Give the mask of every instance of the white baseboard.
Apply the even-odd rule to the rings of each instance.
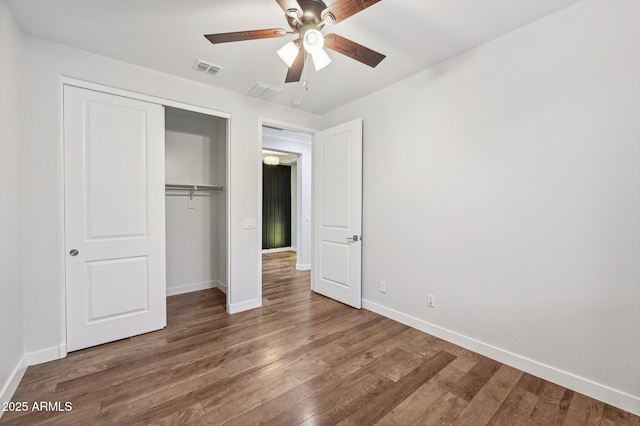
[[[235,304],[229,304],[227,310],[229,314],[233,314],[253,309],[258,308],[262,306],[262,301],[259,299],[253,299],[248,301]]]
[[[66,344],[61,344],[61,345],[48,348],[23,354],[23,355],[19,362],[17,363],[8,379],[0,389],[0,405],[6,403],[10,402],[26,371],[29,366],[35,365],[63,358],[67,355],[66,348]],[[0,418],[3,413],[0,409]]]
[[[296,263],[296,269],[300,271],[304,271],[312,269],[311,268],[311,264],[302,264]]]
[[[296,249],[292,247],[280,247],[282,248],[262,249],[262,254],[276,253],[283,252],[296,252]]]
[[[37,351],[25,353],[26,365],[29,366],[40,364],[63,358],[66,356],[66,345],[62,345],[46,348]]]
[[[188,284],[172,287],[168,287],[166,292],[167,296],[172,296],[191,292],[208,289],[215,288],[216,286],[216,281],[207,281],[205,282]]]
[[[533,375],[596,399],[640,416],[640,397],[623,392],[593,381],[494,346],[395,310],[368,300],[363,299],[361,304],[364,308],[419,330],[490,358]]]
[[[215,286],[223,292],[223,293],[228,294],[228,288],[226,284],[220,281],[216,281],[215,284]]]
[[[66,343],[59,345],[59,358],[61,359],[66,357],[68,353],[67,351],[67,347]]]
[[[0,391],[0,407],[3,407],[5,403],[10,402],[26,370],[27,366],[27,362],[26,361],[27,357],[25,353],[15,366],[7,380],[3,385]],[[0,408],[0,419],[2,416],[3,412]]]

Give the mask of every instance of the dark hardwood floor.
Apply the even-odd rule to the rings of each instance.
[[[5,412],[0,423],[23,425],[41,424],[82,425],[113,424],[179,424],[368,425],[454,424],[459,425],[640,425],[640,418],[562,387],[540,379],[365,310],[356,310],[310,292],[309,273],[294,270],[295,257],[288,253],[264,255],[264,308],[229,316],[225,311],[225,295],[216,289],[168,297],[168,326],[163,330],[72,353],[65,359],[29,367],[12,401],[28,403],[29,412]],[[34,402],[72,403],[71,412],[30,411]]]

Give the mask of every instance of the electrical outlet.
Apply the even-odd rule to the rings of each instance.
[[[435,296],[432,294],[428,294],[427,299],[427,305],[428,307],[435,308]]]
[[[380,281],[380,292],[382,293],[386,293],[387,288],[387,284],[386,281]]]

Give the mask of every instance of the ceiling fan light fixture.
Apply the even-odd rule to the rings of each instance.
[[[312,54],[312,57],[314,65],[316,71],[319,71],[331,63],[331,59],[328,55],[324,50],[320,50]]]
[[[295,42],[291,41],[286,44],[281,48],[277,52],[280,57],[286,65],[290,68],[295,60],[298,54],[299,48]]]
[[[322,50],[324,46],[324,37],[320,31],[316,29],[309,29],[304,34],[303,41],[303,45],[306,52],[313,55],[317,52]]]
[[[269,165],[279,165],[280,161],[280,158],[274,155],[268,155],[263,158],[263,160],[264,164]]]

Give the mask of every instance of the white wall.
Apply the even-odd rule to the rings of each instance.
[[[262,143],[263,148],[293,154],[299,154],[295,170],[298,182],[296,200],[296,210],[297,222],[302,225],[296,228],[296,245],[297,253],[296,268],[300,270],[307,270],[311,268],[311,221],[312,177],[312,135],[300,132],[282,131],[263,126]]]
[[[0,403],[9,400],[21,375],[21,361],[24,354],[24,321],[22,283],[22,206],[25,187],[22,180],[22,136],[21,132],[23,104],[23,78],[22,35],[5,1],[0,1],[0,127],[2,134],[0,145],[0,181],[3,187],[0,196]]]
[[[640,1],[586,0],[324,116],[323,128],[359,117],[364,118],[364,288],[365,306],[626,409],[640,414],[640,103]],[[427,294],[435,294],[436,309],[426,308]],[[387,281],[387,294],[378,292],[380,280]]]
[[[172,295],[219,286],[226,291],[226,277],[220,274],[221,270],[220,265],[226,265],[226,244],[220,247],[219,240],[225,240],[226,225],[221,219],[218,204],[225,202],[226,191],[198,192],[191,198],[187,191],[167,191],[166,198],[167,294]],[[165,108],[166,184],[201,184],[226,186],[226,137],[227,119],[169,107]]]
[[[242,229],[243,218],[260,218],[259,195],[261,148],[259,117],[271,117],[275,120],[291,122],[300,126],[318,127],[320,117],[205,85],[31,37],[24,37],[26,76],[26,116],[25,155],[30,160],[26,163],[23,186],[30,189],[25,193],[24,220],[25,262],[24,285],[26,308],[26,351],[53,350],[64,341],[64,284],[63,265],[64,259],[61,115],[61,89],[59,75],[66,76],[225,112],[230,113],[230,180],[228,184],[232,195],[230,202],[230,276],[229,301],[232,312],[260,305],[260,236],[256,229]]]

